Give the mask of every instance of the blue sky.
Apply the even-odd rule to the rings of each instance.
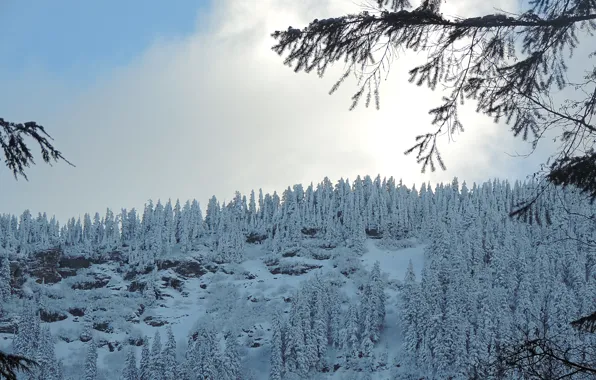
[[[162,37],[168,38],[189,35],[197,30],[197,15],[199,11],[208,11],[208,0],[177,0],[173,1],[111,0],[92,1],[78,0],[54,0],[50,1],[28,0],[1,0],[0,5],[0,23],[2,30],[0,41],[3,57],[0,61],[0,78],[17,76],[32,69],[41,70],[54,77],[64,81],[85,85],[117,66],[125,65],[145,50],[156,39]]]
[[[331,17],[360,10],[358,3],[351,0],[189,0],[160,1],[117,0],[0,0],[0,50],[3,54],[0,63],[0,117],[13,121],[35,120],[47,128],[55,144],[76,167],[60,163],[48,168],[34,151],[38,164],[28,170],[29,181],[15,181],[8,170],[0,168],[0,213],[46,212],[62,221],[88,213],[143,207],[148,200],[196,199],[204,206],[213,194],[220,200],[230,200],[237,190],[245,194],[261,188],[266,192],[280,191],[297,183],[309,184],[329,177],[332,181],[364,175],[394,177],[408,183],[451,181],[455,176],[470,183],[495,178],[524,179],[542,159],[539,154],[523,160],[506,155],[527,152],[527,146],[512,139],[507,127],[493,124],[490,118],[475,113],[473,107],[461,111],[467,131],[452,143],[443,138],[440,147],[449,171],[421,174],[415,157],[402,155],[414,143],[416,135],[431,130],[428,109],[438,104],[442,94],[407,83],[407,72],[416,60],[407,56],[392,66],[392,73],[382,89],[381,110],[359,108],[347,111],[357,84],[349,81],[332,97],[327,92],[342,73],[342,65],[331,69],[324,78],[291,71],[271,49],[271,31],[307,24],[315,18]],[[518,0],[493,0],[483,5],[488,11],[494,6],[516,8]],[[452,13],[462,14],[473,0],[459,0]]]

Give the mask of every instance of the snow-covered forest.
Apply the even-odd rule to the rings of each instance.
[[[569,322],[596,310],[596,252],[584,243],[596,241],[595,208],[575,189],[546,189],[534,210],[520,221],[507,216],[514,206],[534,195],[538,184],[494,180],[469,186],[455,179],[448,185],[408,187],[394,180],[368,177],[333,182],[326,178],[317,185],[287,187],[280,195],[251,192],[248,196],[237,193],[228,204],[211,197],[204,212],[197,201],[148,201],[143,210],[111,210],[68,220],[63,224],[44,214],[0,215],[0,316],[19,327],[3,334],[13,352],[35,358],[42,364],[32,379],[96,379],[119,378],[127,380],[169,379],[449,379],[485,378],[484,367],[493,364],[503,349],[530,334],[547,333],[562,346],[587,348],[569,353],[572,357],[596,350],[596,334],[581,334],[571,328]],[[51,282],[30,280],[17,287],[10,264],[29,261],[49,250],[58,250],[61,257],[84,257],[113,278],[118,271],[127,282],[144,281],[140,294],[114,287],[86,289],[74,286],[77,275]],[[214,269],[197,279],[197,286],[167,297],[162,281],[167,265],[191,257]],[[192,314],[144,329],[133,345],[133,321],[125,316],[142,306],[141,314],[179,304],[186,297],[197,306]],[[111,334],[117,337],[121,360],[117,366],[97,358],[112,350],[100,341]],[[56,322],[41,322],[41,311],[74,309],[85,311]],[[398,258],[408,249],[419,249],[423,269]],[[68,364],[60,349],[77,343],[78,364]],[[255,281],[264,297],[246,298],[247,281]],[[261,275],[237,277],[259,267],[276,269]],[[220,278],[213,289],[202,287],[206,278]],[[75,337],[65,338],[65,329],[76,329]],[[120,260],[117,269],[107,269],[113,260]],[[98,329],[100,319],[111,327]],[[385,254],[399,259],[387,262]]]

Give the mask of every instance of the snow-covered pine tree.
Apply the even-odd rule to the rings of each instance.
[[[162,355],[163,355],[164,369],[165,367],[164,380],[179,380],[180,373],[179,366],[176,356],[176,349],[177,347],[175,338],[172,329],[169,324],[166,329],[167,336],[167,340],[165,343]]]
[[[5,305],[11,297],[11,274],[9,256],[8,250],[4,249],[0,247],[0,303]],[[2,306],[0,306],[0,314],[1,312]]]
[[[97,380],[97,360],[98,358],[97,345],[94,339],[93,339],[87,343],[87,351],[85,360],[84,375],[84,380]]]
[[[122,375],[122,380],[139,380],[139,373],[137,365],[137,361],[134,346],[130,346],[127,353],[126,360]]]
[[[165,379],[165,370],[164,359],[162,353],[161,337],[158,329],[155,332],[151,349],[151,379]]]
[[[192,246],[190,236],[190,228],[191,208],[190,201],[187,201],[184,206],[181,212],[180,221],[178,232],[179,238],[180,248],[182,252],[188,252],[192,250]]]
[[[169,199],[164,208],[164,216],[163,220],[164,226],[164,231],[162,237],[164,252],[166,256],[170,255],[172,250],[173,245],[176,244],[176,233],[174,215],[172,207],[171,200]]]
[[[12,341],[13,351],[16,355],[21,355],[27,357],[36,357],[40,333],[40,322],[35,303],[28,301],[23,306],[23,310],[20,316],[17,327],[18,332]]]
[[[277,312],[273,317],[272,322],[272,336],[271,341],[270,364],[269,380],[282,380],[284,376],[284,344],[282,339],[283,333],[282,316]]]
[[[222,356],[220,367],[221,367],[220,374],[218,379],[225,380],[241,380],[241,376],[242,372],[240,358],[237,345],[236,338],[232,335],[227,338],[225,342],[225,348],[224,352]]]
[[[344,328],[342,331],[342,350],[344,354],[346,367],[351,368],[359,355],[359,349],[361,334],[361,330],[359,322],[358,309],[358,305],[352,301],[349,306],[344,323]]]
[[[143,341],[143,345],[141,353],[141,357],[139,371],[139,380],[153,380],[151,376],[151,368],[152,364],[151,359],[151,355],[148,337],[144,337]]]

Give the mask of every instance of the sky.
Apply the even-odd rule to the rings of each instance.
[[[313,19],[336,16],[362,9],[359,2],[352,0],[179,0],[172,2],[130,0],[125,2],[110,0],[98,2],[63,0],[44,2],[28,0],[1,0],[0,5],[0,50],[4,53],[0,65],[0,116],[11,121],[35,120],[45,126],[54,139],[55,146],[77,167],[59,163],[51,167],[40,162],[28,171],[29,181],[15,179],[8,170],[0,168],[0,213],[21,214],[25,209],[57,216],[60,221],[90,213],[142,207],[149,200],[197,199],[203,207],[213,194],[221,201],[232,199],[236,189],[246,195],[251,189],[281,192],[290,185],[316,183],[328,176],[332,181],[364,175],[394,176],[407,184],[448,181],[457,176],[461,182],[482,182],[491,178],[522,179],[536,170],[543,157],[538,153],[527,158],[511,157],[528,152],[530,147],[513,139],[506,126],[493,124],[490,118],[474,113],[473,105],[463,110],[462,117],[467,131],[450,142],[445,137],[440,146],[448,170],[422,174],[414,156],[403,156],[403,152],[414,144],[415,135],[433,130],[427,110],[439,103],[441,94],[407,83],[407,72],[422,56],[406,55],[395,62],[381,90],[381,110],[361,107],[349,112],[350,98],[357,88],[349,81],[333,95],[327,94],[343,68],[332,68],[323,79],[314,74],[294,73],[270,48],[274,42],[270,35],[274,30],[305,25]],[[471,0],[453,0],[444,11],[446,15],[473,16],[499,8],[517,11],[517,0],[488,1],[470,8]]]

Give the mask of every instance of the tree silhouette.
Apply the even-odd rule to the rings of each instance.
[[[38,144],[41,151],[41,155],[44,162],[49,164],[62,160],[72,165],[51,143],[52,139],[43,126],[38,124],[34,121],[22,123],[17,123],[6,121],[0,117],[0,146],[3,148],[5,165],[12,171],[15,177],[21,176],[27,180],[25,170],[35,163],[33,155],[25,140],[28,137]]]
[[[4,160],[5,164],[14,175],[16,180],[20,176],[27,179],[25,170],[35,163],[33,155],[29,147],[26,142],[26,138],[30,138],[39,145],[43,161],[49,164],[61,160],[73,165],[51,144],[52,139],[42,126],[33,121],[24,123],[17,123],[6,121],[0,117],[0,144],[4,153]],[[0,351],[0,375],[9,380],[17,380],[16,374],[20,371],[25,372],[29,372],[38,365],[34,360],[18,355],[10,355]]]
[[[437,146],[437,138],[445,134],[450,137],[464,129],[458,113],[459,107],[470,99],[476,102],[476,111],[492,117],[495,122],[506,121],[514,135],[531,142],[534,150],[547,130],[557,130],[560,146],[552,155],[545,177],[552,183],[559,185],[576,185],[596,199],[596,153],[593,148],[596,129],[593,118],[596,113],[596,68],[587,60],[584,80],[577,84],[568,79],[566,60],[580,44],[580,34],[589,39],[596,28],[596,3],[592,0],[531,0],[526,11],[517,15],[498,13],[469,18],[446,18],[440,12],[441,0],[424,0],[419,7],[413,8],[408,0],[377,0],[377,9],[338,17],[313,21],[303,29],[290,28],[271,34],[278,42],[271,48],[280,55],[286,54],[284,62],[296,71],[315,72],[321,77],[332,64],[344,61],[348,67],[329,93],[334,93],[351,73],[358,78],[358,91],[353,95],[350,109],[355,108],[364,96],[366,107],[373,101],[380,107],[380,88],[384,74],[389,71],[393,60],[400,51],[407,50],[428,52],[428,61],[409,70],[410,82],[435,90],[439,84],[448,91],[441,104],[429,110],[435,130],[416,137],[416,143],[405,154],[415,153],[423,171],[446,167]],[[556,106],[552,92],[571,88],[579,98]],[[590,57],[596,57],[596,50]]]

